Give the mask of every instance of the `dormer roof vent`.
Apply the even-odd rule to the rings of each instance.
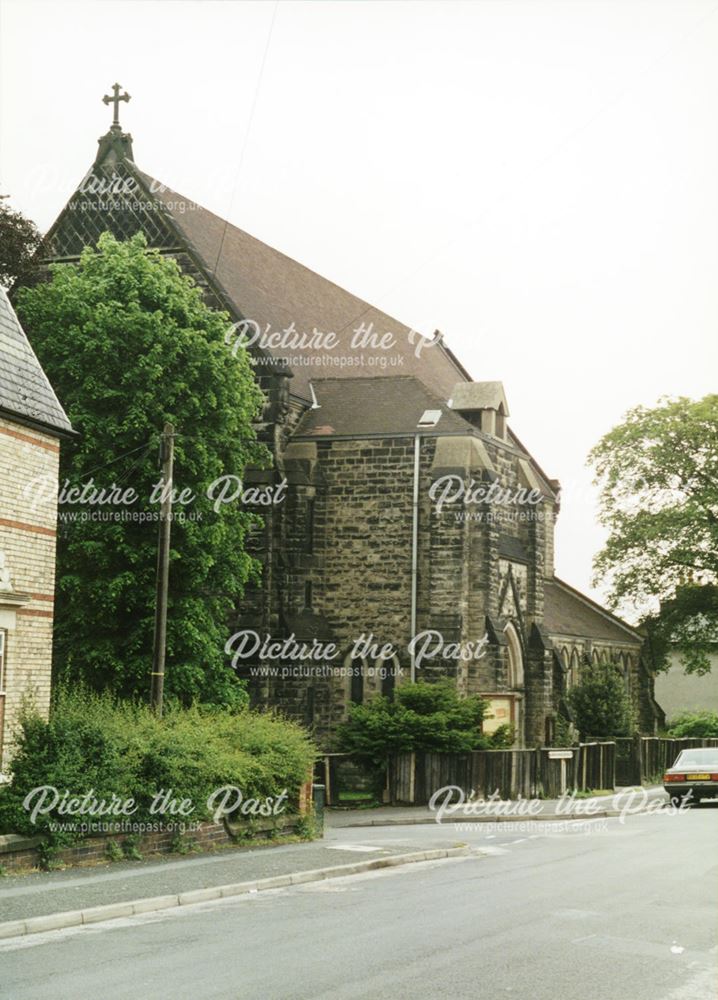
[[[466,382],[457,384],[454,388],[449,404],[452,409],[462,413],[472,423],[485,433],[504,439],[506,435],[505,419],[509,416],[509,409],[502,382],[498,381],[488,382]]]

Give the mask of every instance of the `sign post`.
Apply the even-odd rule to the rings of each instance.
[[[565,794],[566,790],[566,761],[573,758],[574,752],[571,750],[549,750],[548,755],[549,759],[556,759],[560,760],[561,778],[561,795]]]

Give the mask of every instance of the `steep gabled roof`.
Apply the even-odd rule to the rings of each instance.
[[[620,644],[642,644],[642,638],[636,630],[587,596],[569,585],[556,576],[544,583],[544,626],[551,636],[561,635],[608,641]]]
[[[458,414],[452,411],[444,401],[435,396],[415,377],[375,376],[370,378],[363,377],[311,379],[318,406],[307,411],[295,431],[293,439],[304,437],[371,435],[412,435],[417,433],[442,434],[473,434],[476,430]],[[427,409],[441,414],[435,424],[424,428],[418,426],[420,419]]]
[[[59,436],[65,436],[73,433],[71,425],[42,367],[33,350],[13,308],[4,290],[0,288],[0,415],[12,420],[31,425]]]
[[[389,375],[409,375],[417,378],[445,401],[458,381],[471,379],[468,373],[441,341],[428,340],[387,314],[185,197],[169,189],[132,165],[133,170],[164,207],[178,231],[200,260],[206,272],[222,286],[239,316],[275,333],[279,333],[293,324],[297,331],[311,334],[314,330],[337,335],[338,345],[329,351],[305,348],[272,351],[275,356],[292,355],[301,357],[301,364],[289,365],[293,373],[290,391],[306,399],[310,399],[309,380],[328,375],[340,378]],[[393,334],[395,344],[389,351],[351,346],[354,331],[362,323],[378,335]],[[354,362],[343,366],[322,362],[306,363],[318,355],[355,358]],[[389,359],[387,369],[379,367],[384,357]]]

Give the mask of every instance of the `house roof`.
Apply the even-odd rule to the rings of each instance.
[[[307,436],[317,437],[380,434],[385,436],[424,433],[475,433],[475,429],[458,414],[452,411],[445,402],[435,396],[415,377],[376,376],[368,377],[311,379],[318,407],[307,410],[292,438]],[[428,409],[441,414],[433,426],[419,427],[419,420]]]
[[[128,164],[164,207],[180,234],[196,253],[205,269],[219,282],[239,315],[274,333],[280,333],[293,323],[296,331],[311,335],[315,328],[323,333],[336,333],[338,342],[335,347],[317,352],[316,348],[274,349],[273,356],[301,356],[301,363],[289,366],[293,373],[290,391],[306,399],[310,398],[309,381],[330,373],[336,378],[347,378],[383,375],[375,359],[389,358],[391,367],[382,370],[388,375],[401,374],[417,377],[442,398],[447,400],[456,384],[471,377],[439,338],[430,341],[387,314],[270,246]],[[361,323],[379,337],[391,332],[394,342],[390,349],[351,346],[354,332]],[[317,353],[331,357],[355,359],[354,363],[341,367],[316,359]]]
[[[551,636],[561,635],[608,641],[621,644],[642,644],[642,638],[637,631],[587,596],[572,587],[556,576],[544,583],[544,626]]]
[[[35,354],[12,306],[4,290],[0,288],[0,414],[21,423],[36,426],[50,433],[63,436],[73,433],[70,422]]]

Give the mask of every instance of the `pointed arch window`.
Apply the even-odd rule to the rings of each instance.
[[[580,657],[577,649],[574,648],[571,653],[569,670],[567,678],[567,686],[570,688],[578,684],[580,677]]]
[[[508,645],[508,681],[510,689],[523,688],[524,684],[524,674],[523,653],[520,638],[514,625],[510,622],[505,629]]]
[[[399,661],[396,655],[390,657],[377,659],[376,666],[380,682],[380,688],[382,696],[386,697],[390,702],[394,700],[396,681],[400,671]]]
[[[364,704],[366,661],[363,659],[353,658],[349,652],[344,659],[344,667],[349,679],[349,699],[352,704]]]

